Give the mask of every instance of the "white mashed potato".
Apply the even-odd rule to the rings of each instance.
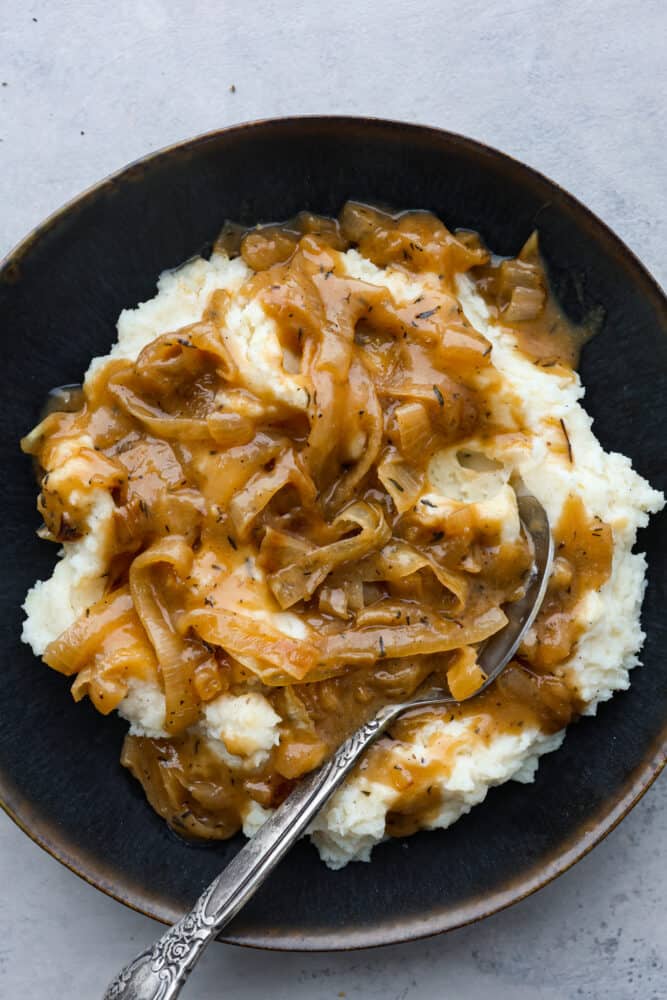
[[[576,374],[559,377],[533,365],[517,348],[510,333],[490,324],[486,306],[464,275],[458,283],[459,300],[469,321],[493,343],[493,364],[523,403],[523,423],[532,436],[520,435],[498,442],[493,452],[486,445],[481,464],[460,462],[460,452],[442,455],[430,466],[427,497],[434,517],[462,503],[474,503],[490,522],[502,525],[506,539],[520,532],[515,501],[507,480],[514,469],[547,510],[552,524],[556,524],[568,493],[580,494],[590,514],[600,516],[613,528],[614,550],[611,577],[599,592],[591,592],[578,611],[587,627],[565,669],[578,687],[589,715],[616,690],[626,688],[644,638],[639,619],[645,584],[645,557],[631,552],[638,530],[664,503],[664,498],[634,471],[628,458],[604,451],[591,430],[591,419],[579,403],[585,392]],[[295,407],[306,408],[306,391],[281,350],[275,325],[256,302],[248,302],[239,289],[250,272],[242,260],[215,254],[209,262],[198,259],[160,277],[156,297],[119,316],[118,340],[109,357],[134,359],[143,347],[159,335],[199,320],[213,290],[224,288],[236,296],[227,331],[227,346],[238,364],[251,367],[258,385]],[[399,744],[391,752],[396,763],[413,756],[424,763],[445,758],[453,761],[439,779],[440,807],[428,826],[445,828],[484,799],[488,788],[508,780],[532,782],[540,755],[559,747],[565,731],[548,736],[536,729],[525,729],[519,734],[498,734],[488,745],[475,736],[476,716],[459,721],[424,722],[411,745]],[[23,638],[37,655],[101,595],[113,504],[106,491],[97,490],[86,497],[88,535],[64,545],[51,579],[36,583],[26,598]],[[309,833],[326,863],[336,869],[353,860],[368,860],[373,846],[384,838],[386,816],[400,793],[392,787],[366,778],[362,771],[346,782],[314,822]],[[238,697],[223,695],[208,704],[197,727],[222,758],[235,766],[256,767],[278,741],[279,717],[259,691]],[[164,734],[164,697],[156,684],[133,680],[119,711],[137,735],[160,736]],[[436,276],[411,277],[381,270],[352,250],[345,255],[347,274],[378,285],[386,285],[397,300],[411,301],[426,289],[437,287]],[[570,463],[548,445],[555,421],[564,421],[575,461]],[[270,813],[254,802],[245,810],[244,831],[250,837]],[[295,635],[295,616],[275,614],[272,625],[287,634]],[[106,358],[96,358],[88,373],[93,373]],[[465,447],[475,455],[475,441]]]

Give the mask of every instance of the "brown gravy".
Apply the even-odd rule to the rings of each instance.
[[[246,384],[226,344],[227,292],[215,292],[201,321],[153,341],[135,362],[112,360],[87,384],[82,409],[50,415],[24,444],[45,471],[39,502],[46,538],[69,542],[84,534],[87,507],[71,498],[97,486],[110,492],[115,502],[113,541],[105,596],[44,653],[47,664],[74,677],[74,697],[89,696],[102,713],[113,711],[127,694],[129,677],[159,678],[167,698],[166,740],[127,736],[121,760],[141,782],[154,809],[184,835],[223,839],[237,831],[250,800],[270,808],[280,803],[300,776],[319,765],[347,736],[384,703],[408,698],[428,677],[444,683],[456,656],[479,641],[476,622],[520,593],[530,560],[525,540],[504,545],[466,510],[455,511],[434,529],[419,516],[419,493],[431,455],[472,435],[521,432],[521,426],[495,426],[486,399],[495,387],[490,343],[469,325],[454,295],[454,275],[468,270],[498,320],[515,332],[520,349],[544,368],[572,369],[584,334],[566,322],[549,290],[535,242],[529,241],[517,261],[494,262],[477,236],[451,232],[429,212],[409,212],[394,216],[350,202],[336,221],[302,213],[285,224],[248,230],[226,225],[217,246],[242,257],[254,273],[246,289],[276,321],[283,349],[303,376],[305,410],[282,405]],[[474,719],[478,739],[531,726],[556,732],[582,707],[558,669],[578,641],[577,604],[587,591],[600,587],[609,574],[612,545],[610,528],[588,518],[581,502],[572,496],[555,531],[558,548],[557,571],[531,640],[491,690],[454,710],[428,710],[427,719]],[[427,822],[438,811],[437,778],[455,759],[457,739],[443,738],[435,765],[410,754],[411,737],[426,715],[403,717],[359,765],[368,778],[392,784],[401,795],[388,820],[389,832],[400,836]],[[193,728],[202,705],[223,693],[239,694],[259,689],[281,718],[280,741],[263,764],[249,771],[228,765]],[[384,289],[350,278],[342,271],[336,252],[353,246],[378,266],[438,278],[411,303],[398,305]],[[293,611],[306,622],[309,638],[301,642],[245,616],[260,607]],[[390,557],[391,546],[412,558],[415,569],[403,576]],[[63,450],[84,433],[93,441],[63,463]]]
[[[600,318],[595,312],[583,323],[575,324],[565,315],[551,288],[539,249],[537,232],[533,232],[516,259],[493,258],[474,271],[477,289],[484,298],[495,321],[512,332],[520,350],[540,367],[557,369],[559,373],[577,368],[581,350],[597,331]]]

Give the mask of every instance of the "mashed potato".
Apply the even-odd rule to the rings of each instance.
[[[590,593],[577,612],[586,626],[573,655],[560,669],[577,688],[586,713],[594,714],[598,703],[629,686],[629,671],[637,665],[644,636],[639,619],[647,569],[644,555],[632,553],[637,531],[665,499],[634,471],[628,458],[604,451],[592,432],[591,419],[581,405],[584,390],[576,373],[554,374],[535,365],[520,351],[510,331],[496,325],[470,279],[462,274],[457,283],[458,300],[470,323],[493,344],[493,364],[504,380],[493,404],[502,407],[510,397],[521,399],[524,434],[483,443],[467,441],[470,454],[484,453],[481,463],[461,463],[460,448],[439,456],[429,469],[424,516],[434,519],[462,504],[474,504],[489,524],[501,525],[504,539],[518,538],[520,527],[509,476],[516,471],[557,524],[568,494],[579,494],[590,512],[612,526],[614,547],[611,576],[598,592]],[[225,288],[233,300],[227,331],[227,346],[236,364],[252,373],[251,383],[276,400],[305,410],[308,392],[277,332],[275,321],[243,289],[250,272],[242,260],[215,253],[209,261],[197,259],[160,277],[156,297],[120,315],[117,340],[108,357],[133,359],[159,335],[199,320],[213,291]],[[508,780],[532,782],[541,755],[561,745],[565,730],[547,736],[537,728],[525,728],[519,734],[501,733],[488,743],[479,736],[475,714],[459,721],[428,720],[414,730],[411,744],[401,741],[391,751],[393,767],[419,762],[426,767],[447,759],[437,776],[438,806],[425,822],[429,828],[446,827],[484,799],[488,788]],[[23,638],[38,655],[102,594],[113,505],[108,492],[91,491],[82,506],[88,531],[78,540],[66,542],[51,579],[36,583],[26,598]],[[358,769],[311,825],[310,835],[327,865],[338,869],[351,860],[368,860],[373,846],[386,836],[386,818],[401,793]],[[194,728],[223,760],[252,770],[278,744],[280,718],[260,691],[237,697],[222,695],[207,704]],[[118,710],[136,734],[165,738],[165,698],[156,680],[132,680]],[[396,301],[411,302],[435,288],[435,275],[407,275],[373,264],[354,249],[343,256],[348,276],[388,289]],[[304,636],[301,619],[283,611],[274,614],[270,625],[285,636]],[[255,801],[245,809],[244,830],[250,837],[270,813]],[[554,421],[564,424],[574,462],[554,445]],[[265,586],[262,569],[254,566],[253,587]],[[95,358],[87,376],[91,379],[107,358]],[[256,610],[246,613],[266,616],[259,601]]]

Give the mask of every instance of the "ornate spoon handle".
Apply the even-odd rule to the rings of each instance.
[[[191,911],[172,927],[155,943],[135,958],[112,982],[104,995],[104,1000],[172,1000],[178,996],[190,972],[206,947],[252,896],[339,786],[361,755],[404,709],[402,704],[382,708],[374,718],[350,737],[327,762],[300,783],[285,801],[202,894]]]

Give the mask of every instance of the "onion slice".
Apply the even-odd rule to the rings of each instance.
[[[376,502],[358,501],[349,505],[333,522],[333,527],[342,529],[352,524],[358,525],[362,530],[353,537],[345,538],[305,554],[290,565],[269,576],[268,583],[281,608],[285,609],[304,599],[311,597],[317,588],[336,567],[362,558],[372,551],[380,548],[391,538],[391,531],[385,520],[381,507]]]

